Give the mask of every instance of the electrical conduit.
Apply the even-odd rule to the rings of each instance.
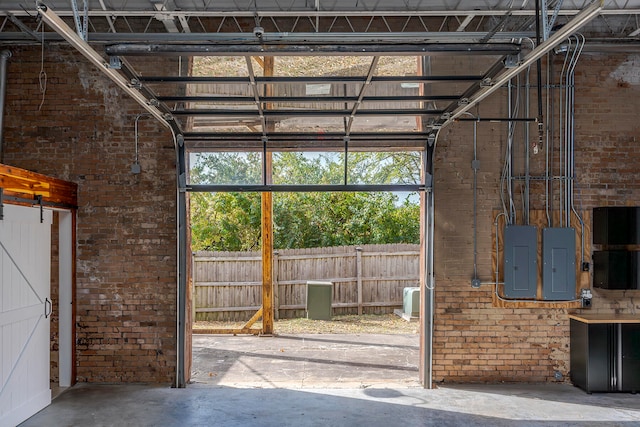
[[[3,161],[3,153],[4,121],[5,100],[7,81],[7,66],[8,60],[12,55],[9,50],[3,50],[0,54],[0,163],[4,162]]]

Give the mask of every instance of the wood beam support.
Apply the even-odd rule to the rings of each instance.
[[[37,196],[42,196],[43,202],[47,202],[59,205],[72,209],[77,207],[77,184],[65,181],[11,166],[0,164],[0,188],[2,188],[4,196],[11,196],[26,199],[31,199]],[[18,202],[14,204],[22,204]]]
[[[273,193],[268,192],[261,193],[262,231],[262,262],[263,276],[262,303],[263,312],[262,335],[272,335],[274,331],[274,301],[273,278]],[[264,162],[265,162],[263,182],[268,185],[272,185],[272,153],[264,151]],[[274,57],[268,56],[263,58],[264,76],[267,77],[273,76],[274,72]],[[273,89],[272,85],[268,84],[265,87],[265,96],[272,96]],[[266,122],[267,129],[265,129],[266,133],[273,131],[275,127],[272,123]],[[265,110],[273,107],[268,104],[264,106]]]

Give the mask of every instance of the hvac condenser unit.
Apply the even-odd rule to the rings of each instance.
[[[308,319],[319,320],[331,320],[332,314],[333,282],[311,281],[307,281],[307,292],[306,313]]]
[[[415,317],[419,317],[420,295],[420,287],[406,287],[403,291],[403,313],[408,316]]]

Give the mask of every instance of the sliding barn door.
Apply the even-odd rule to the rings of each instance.
[[[50,290],[51,233],[52,212],[33,207],[5,205],[3,209],[4,217],[0,222],[0,426],[12,426],[18,424],[49,404],[51,400],[49,377],[50,350],[49,318],[51,311]]]

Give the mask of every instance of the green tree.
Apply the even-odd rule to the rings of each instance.
[[[407,195],[402,201],[397,194],[388,193],[340,192],[318,193],[274,193],[274,246],[278,249],[382,243],[417,243],[419,239],[419,208]],[[260,193],[193,193],[191,200],[192,249],[197,250],[257,250],[260,245]],[[274,157],[273,180],[275,184],[292,183],[301,184],[333,184],[343,182],[345,156],[321,154],[307,157],[301,153],[279,153]],[[415,183],[419,158],[412,153],[354,153],[349,155],[349,183]],[[213,155],[203,155],[191,172],[191,183],[260,183],[261,167],[260,154],[217,153]]]

